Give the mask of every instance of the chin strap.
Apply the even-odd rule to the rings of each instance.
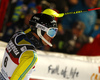
[[[52,44],[45,39],[41,34],[41,29],[39,28],[37,28],[37,35],[44,41],[51,47],[52,47]]]

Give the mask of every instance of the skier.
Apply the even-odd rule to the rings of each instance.
[[[55,36],[57,32],[58,28],[57,29],[57,24],[53,16],[51,16],[46,14],[40,13],[36,13],[38,14],[33,15],[30,21],[29,20],[30,28],[23,32],[21,32],[21,31],[14,34],[10,40],[6,48],[2,63],[2,65],[0,75],[0,80],[29,80],[30,76],[30,75],[34,69],[38,58],[37,56],[36,49],[40,48],[43,45],[47,45],[52,46],[51,42],[50,44],[51,38],[52,40]]]

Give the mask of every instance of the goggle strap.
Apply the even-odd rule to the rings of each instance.
[[[49,28],[47,32],[47,33],[49,36],[48,32],[50,28]],[[55,36],[57,32],[56,32],[54,36],[51,38],[55,37]],[[58,28],[54,28],[57,30],[58,30]]]
[[[36,24],[36,28],[39,28],[44,31],[47,32],[48,28],[38,23]]]

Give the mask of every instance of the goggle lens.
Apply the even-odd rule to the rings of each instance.
[[[56,28],[50,28],[47,33],[48,36],[53,37],[56,35],[58,29]]]

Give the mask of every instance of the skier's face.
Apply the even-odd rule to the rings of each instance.
[[[54,38],[49,37],[46,33],[45,33],[43,37],[49,42]],[[44,41],[42,39],[42,43],[45,45],[49,45]]]

